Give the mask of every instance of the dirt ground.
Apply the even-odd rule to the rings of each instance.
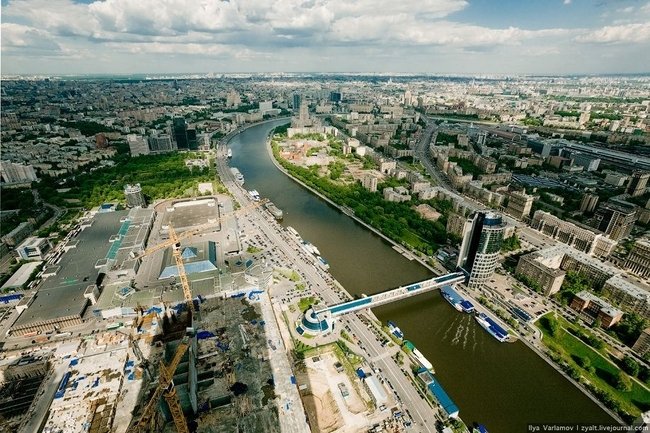
[[[306,370],[298,375],[298,384],[308,386],[302,391],[303,401],[313,431],[320,433],[355,433],[367,430],[369,426],[367,408],[364,398],[357,390],[361,388],[359,383],[354,384],[345,372],[338,373],[334,366],[337,359],[334,353],[326,353],[318,357],[305,359]],[[344,398],[338,386],[342,382],[350,394]]]

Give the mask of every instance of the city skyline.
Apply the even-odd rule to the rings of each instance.
[[[182,0],[159,2],[115,0],[89,2],[28,0],[18,1],[2,0],[2,54],[4,58],[3,74],[91,74],[243,72],[390,72],[457,74],[590,74],[644,73],[650,71],[646,53],[650,47],[650,3],[639,1],[598,2],[571,0],[544,2],[433,0],[422,2],[343,2],[338,0],[307,2],[283,0],[265,4],[246,1],[196,4]]]

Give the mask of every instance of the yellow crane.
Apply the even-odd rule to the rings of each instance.
[[[146,406],[139,420],[127,430],[127,433],[142,433],[149,430],[156,407],[160,398],[164,398],[168,405],[178,433],[190,433],[173,382],[173,375],[179,363],[189,346],[189,340],[186,336],[177,348],[171,362],[167,366],[161,360],[158,385]],[[150,248],[139,254],[131,254],[131,258],[138,259],[171,246],[182,287],[185,301],[191,315],[193,310],[193,303],[191,290],[185,269],[181,249],[181,240],[190,238],[215,224],[204,224],[177,235],[173,227],[169,225],[169,239]],[[256,208],[266,202],[265,199],[233,212],[220,220],[221,222]]]
[[[189,340],[186,336],[178,346],[170,363],[167,366],[161,359],[158,385],[149,401],[145,407],[139,420],[128,429],[126,433],[142,433],[150,431],[151,422],[160,398],[163,397],[167,403],[171,412],[174,423],[178,433],[190,433],[180,404],[173,381],[173,376],[181,360],[189,346]]]
[[[193,305],[191,289],[185,270],[181,247],[181,241],[192,237],[206,229],[214,227],[214,223],[208,223],[197,226],[180,234],[178,234],[170,223],[169,228],[169,239],[147,249],[143,252],[139,254],[131,253],[131,258],[138,259],[156,252],[171,246],[172,248],[172,254],[174,258],[183,291],[184,299],[190,312],[193,310]],[[258,207],[267,202],[267,200],[261,200],[248,206],[239,209],[221,218],[221,223],[235,217],[248,212]]]

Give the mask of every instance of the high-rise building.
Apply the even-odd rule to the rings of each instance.
[[[96,149],[104,149],[108,147],[109,146],[109,142],[105,134],[103,133],[99,133],[95,135],[96,146],[95,144]]]
[[[292,101],[292,106],[294,110],[298,110],[301,106],[302,98],[300,94],[293,94]]]
[[[650,172],[635,171],[632,176],[626,190],[627,193],[634,197],[642,195],[646,192],[647,184],[650,177]]]
[[[124,192],[126,201],[126,205],[131,208],[138,207],[146,207],[146,202],[139,183],[133,185],[127,184],[124,189]]]
[[[14,163],[10,161],[0,161],[0,173],[2,180],[6,183],[29,182],[39,180],[32,165],[27,165],[20,163]]]
[[[226,106],[229,107],[237,108],[241,103],[241,98],[239,94],[234,89],[227,94],[226,99]]]
[[[173,118],[173,131],[174,139],[176,143],[178,149],[188,149],[189,147],[187,132],[187,124],[184,118],[180,117]]]
[[[594,217],[594,227],[608,235],[613,240],[618,241],[630,235],[637,218],[637,210],[635,205],[631,203],[616,199],[611,199],[599,207]]]
[[[127,141],[129,145],[131,156],[135,157],[136,156],[149,154],[149,147],[144,137],[134,134],[128,134],[127,137]]]
[[[580,206],[580,211],[584,213],[593,213],[598,203],[599,197],[598,195],[589,193],[583,194],[583,197]]]
[[[534,197],[521,192],[514,191],[510,194],[507,207],[506,212],[516,218],[521,219],[528,217],[532,208]]]
[[[334,103],[338,103],[342,101],[342,93],[339,91],[334,91],[330,92],[330,101]]]
[[[174,150],[174,146],[171,137],[167,134],[163,134],[165,135],[152,136],[148,138],[149,148],[151,152],[169,152]]]
[[[197,150],[198,148],[198,142],[197,133],[195,128],[188,128],[186,132],[188,147],[191,150]]]
[[[647,239],[639,239],[634,244],[625,262],[625,268],[635,274],[646,278],[650,278],[650,241]]]
[[[258,104],[259,111],[263,114],[269,111],[273,110],[273,101],[260,101]]]
[[[413,100],[411,91],[407,89],[404,94],[403,99],[404,104],[405,106],[409,106],[412,105]]]
[[[488,281],[496,268],[503,238],[505,226],[501,216],[490,211],[479,211],[470,219],[466,222],[461,246],[458,258],[458,266],[469,276],[468,285],[475,287],[481,286]]]
[[[363,187],[371,192],[375,192],[377,191],[378,179],[377,177],[371,174],[365,174],[362,179],[362,185]]]

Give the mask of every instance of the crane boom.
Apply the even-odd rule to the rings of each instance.
[[[144,251],[138,254],[132,254],[130,258],[137,259],[149,255],[173,245],[177,242],[194,236],[195,235],[206,229],[214,227],[215,223],[205,223],[207,224],[202,224],[189,230],[176,235],[176,241],[171,237],[165,241],[148,248]],[[239,209],[231,213],[220,219],[221,223],[241,214],[244,214],[264,204],[269,200],[264,199],[247,206]]]
[[[185,337],[177,348],[171,362],[166,366],[161,359],[160,368],[160,372],[157,386],[151,398],[145,407],[139,420],[127,430],[127,433],[138,433],[147,431],[159,400],[164,396],[167,401],[166,394],[173,390],[173,396],[176,396],[173,385],[173,375],[177,368],[182,358],[189,347],[189,340]],[[183,418],[182,421],[185,425],[185,430],[177,430],[181,433],[188,432],[185,420]],[[172,412],[177,429],[180,420],[177,420],[173,410]]]
[[[192,293],[186,273],[182,256],[180,240],[178,240],[178,236],[172,226],[170,224],[169,229],[170,240],[174,240],[172,253],[176,264],[178,273],[183,291],[184,298],[190,312],[193,308]]]

